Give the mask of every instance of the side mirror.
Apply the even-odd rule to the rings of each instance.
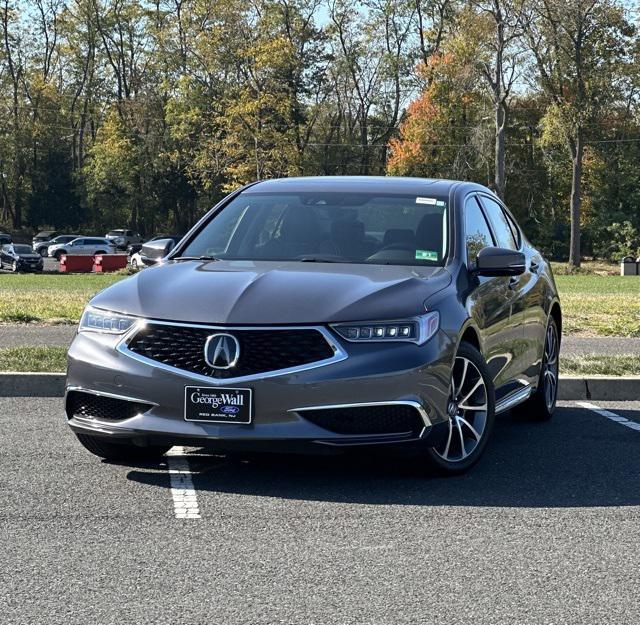
[[[522,274],[525,270],[525,258],[524,253],[504,248],[488,247],[481,250],[477,255],[475,271],[478,275],[487,276],[513,276]]]
[[[141,249],[141,255],[153,260],[158,260],[168,255],[171,250],[175,247],[175,241],[172,239],[158,239],[144,244]]]

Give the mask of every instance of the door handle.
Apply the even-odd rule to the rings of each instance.
[[[508,282],[508,286],[510,289],[514,289],[518,284],[519,282],[519,278],[515,276],[510,277],[510,278]]]

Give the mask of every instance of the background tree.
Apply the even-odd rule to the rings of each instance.
[[[590,129],[598,124],[604,111],[613,103],[620,102],[623,97],[621,92],[623,68],[629,59],[629,51],[633,29],[625,18],[623,8],[607,0],[565,0],[561,2],[546,0],[534,0],[522,21],[527,34],[537,73],[537,81],[551,102],[542,123],[548,128],[543,140],[550,142],[557,136],[556,131],[564,138],[570,155],[572,166],[570,204],[571,231],[569,263],[576,267],[580,265],[580,250],[582,185],[585,144],[591,134]]]
[[[640,245],[639,177],[640,123],[637,98],[640,88],[639,38],[632,24],[638,13],[620,0],[370,0],[358,4],[337,0],[0,0],[0,226],[25,239],[38,227],[102,233],[108,228],[132,225],[146,234],[185,230],[226,191],[257,178],[294,175],[399,174],[472,179],[495,188],[522,222],[529,236],[555,258],[567,258],[573,228],[572,261],[577,264],[580,253],[610,257]]]

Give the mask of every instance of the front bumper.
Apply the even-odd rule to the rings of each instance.
[[[151,409],[124,420],[110,421],[67,415],[69,425],[75,431],[143,444],[164,443],[271,449],[307,444],[336,447],[341,446],[386,445],[392,443],[425,442],[448,420],[446,409],[449,390],[450,371],[454,347],[447,335],[440,331],[421,347],[412,343],[375,343],[363,344],[349,343],[336,336],[331,337],[346,357],[328,364],[291,373],[270,374],[247,381],[211,380],[211,386],[253,389],[253,422],[248,425],[193,422],[184,420],[184,386],[203,385],[202,379],[184,371],[178,373],[140,360],[119,349],[122,337],[93,333],[79,333],[71,344],[68,357],[67,390],[81,390],[151,404]],[[420,432],[411,436],[344,434],[327,430],[304,418],[303,408],[386,403],[410,404],[420,411],[425,423]]]

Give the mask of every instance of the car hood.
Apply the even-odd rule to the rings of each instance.
[[[447,286],[452,278],[444,268],[261,261],[177,261],[153,267],[115,284],[98,294],[90,303],[94,306],[118,312],[154,319],[213,324],[285,324],[404,318],[425,313],[424,301],[434,293]]]
[[[33,253],[31,254],[17,254],[18,257],[22,260],[41,260],[42,257],[38,254]]]

